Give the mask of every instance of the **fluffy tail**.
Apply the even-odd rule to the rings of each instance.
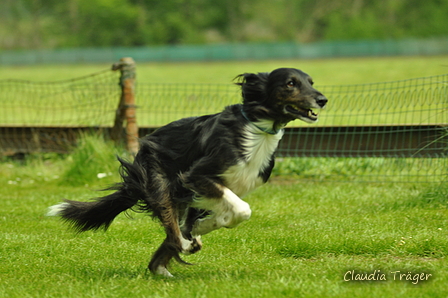
[[[80,232],[90,230],[107,229],[118,214],[132,207],[141,201],[144,202],[148,196],[146,188],[148,180],[145,169],[137,163],[132,164],[118,158],[121,164],[121,175],[124,181],[105,190],[116,190],[116,192],[106,196],[98,198],[90,202],[83,202],[67,200],[57,205],[51,206],[47,214],[49,216],[60,216],[66,221],[72,225],[74,229]]]

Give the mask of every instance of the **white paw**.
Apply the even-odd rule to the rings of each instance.
[[[185,239],[182,236],[181,240],[182,248],[182,253],[186,255],[192,254],[198,251],[202,248],[202,244],[200,236],[196,236],[192,241]]]
[[[165,277],[171,278],[174,277],[167,269],[166,267],[162,266],[158,266],[157,270],[156,268],[155,274],[164,276]]]
[[[238,224],[249,219],[251,216],[251,209],[249,204],[243,201],[242,200],[238,207],[238,209],[234,211],[234,221]]]

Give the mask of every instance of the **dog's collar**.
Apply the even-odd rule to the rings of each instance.
[[[244,118],[247,120],[257,128],[262,131],[268,134],[273,135],[275,135],[282,129],[278,130],[274,128],[266,128],[258,126],[257,124],[249,119],[243,108],[241,108],[241,112]]]

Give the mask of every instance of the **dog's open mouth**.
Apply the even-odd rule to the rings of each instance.
[[[318,120],[318,114],[316,113],[311,109],[307,109],[299,108],[295,106],[289,105],[288,104],[285,108],[287,112],[296,116],[296,117],[308,122],[314,122]]]

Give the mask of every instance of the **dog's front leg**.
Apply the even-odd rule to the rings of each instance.
[[[208,198],[197,198],[192,205],[195,208],[211,211],[211,214],[203,218],[196,220],[193,226],[191,234],[194,236],[204,235],[212,231],[223,227],[230,228],[234,228],[242,222],[249,219],[251,215],[251,210],[249,204],[242,200],[227,187],[221,186],[223,195],[220,199]]]
[[[196,221],[193,225],[191,233],[193,237],[206,234],[222,227],[232,228],[244,221],[250,218],[251,212],[249,204],[240,199],[232,190],[225,186],[222,180],[219,176],[222,171],[222,163],[226,160],[231,160],[236,157],[225,155],[229,152],[221,152],[217,151],[215,156],[207,156],[198,161],[186,172],[181,174],[180,177],[184,187],[194,192],[196,197],[191,206],[197,209],[208,211],[209,215]]]

